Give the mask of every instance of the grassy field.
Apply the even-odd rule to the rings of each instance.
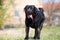
[[[0,40],[24,40],[25,34],[25,28],[18,28],[16,29],[8,29],[0,30]],[[47,27],[43,27],[42,31],[41,32],[41,40],[60,40],[60,27],[58,26],[49,26]],[[33,37],[34,35],[33,36],[34,32],[34,29],[31,29],[30,31],[30,35],[28,36]],[[30,40],[32,40],[31,38]]]

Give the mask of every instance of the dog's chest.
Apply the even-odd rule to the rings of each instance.
[[[35,22],[32,20],[31,19],[29,25],[31,28],[35,28]]]
[[[27,21],[29,26],[33,28],[34,28],[34,21],[32,19],[28,19],[28,21]]]

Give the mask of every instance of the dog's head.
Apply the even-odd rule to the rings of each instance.
[[[36,9],[37,8],[33,5],[26,5],[24,9],[25,12],[28,18],[32,18],[33,20],[33,15],[36,13],[34,13]]]

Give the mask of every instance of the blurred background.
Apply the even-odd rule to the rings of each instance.
[[[59,0],[0,0],[0,28],[3,26],[19,26],[19,27],[24,25],[25,23],[24,24],[25,18],[24,7],[27,5],[35,5],[37,8],[42,7],[44,9],[44,13],[46,18],[44,25],[45,26],[49,25],[50,26],[55,25],[59,26],[60,24],[60,4],[59,6],[60,2]]]
[[[44,27],[47,26],[49,27],[43,28],[44,29],[43,32],[42,32],[43,34],[42,34],[42,39],[41,40],[47,40],[47,38],[44,39],[45,36],[43,37],[43,35],[45,33],[45,34],[49,34],[49,33],[46,33],[46,30],[50,30],[50,32],[52,31],[52,32],[56,33],[57,32],[58,34],[60,34],[59,29],[60,27],[59,26],[60,26],[60,0],[0,0],[0,34],[5,34],[6,31],[9,34],[9,32],[11,33],[10,30],[8,29],[7,31],[6,28],[24,28],[25,27],[25,13],[24,13],[24,8],[26,5],[35,5],[38,9],[40,7],[44,9],[45,18],[46,18],[44,23]],[[51,33],[51,35],[49,36],[48,40],[60,40],[60,38],[59,38],[60,36],[59,35],[58,36],[56,34],[53,35],[53,34]],[[9,39],[9,38],[5,38],[6,36],[8,37],[7,35],[4,36],[4,38],[0,37],[0,40],[13,40],[13,38],[12,39]],[[18,30],[24,30],[24,29],[18,29]],[[57,37],[54,37],[54,35],[56,35]],[[19,39],[20,40],[20,39],[23,40],[23,38],[22,39],[21,38]],[[19,33],[19,32],[22,33],[19,31],[17,33]],[[13,30],[13,31],[16,31],[16,30]],[[55,30],[58,29],[57,31]],[[4,30],[2,31],[2,29]],[[21,31],[24,32],[24,31]],[[57,27],[59,27],[57,28]],[[51,36],[51,38],[50,37]],[[9,30],[9,31],[8,30]],[[12,31],[12,30],[11,31]],[[48,31],[47,31],[48,32]],[[59,33],[58,32],[59,32]],[[52,36],[51,36],[52,35]],[[48,37],[48,36],[47,36]],[[53,37],[52,36],[53,36]],[[50,39],[49,39],[50,38]],[[56,39],[55,39],[56,38]],[[14,39],[15,40],[15,39]],[[16,40],[17,40],[17,39]]]

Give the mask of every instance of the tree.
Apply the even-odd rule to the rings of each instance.
[[[8,8],[8,7],[5,3],[4,5],[4,0],[0,0],[0,29],[2,29],[2,26],[5,20],[8,20],[6,19],[10,16],[8,15],[6,15]]]
[[[49,4],[47,12],[49,16],[48,21],[48,25],[52,25],[51,22],[52,20],[51,19],[53,12],[54,8],[54,4],[55,2],[54,1],[56,0],[48,0],[48,4]]]

